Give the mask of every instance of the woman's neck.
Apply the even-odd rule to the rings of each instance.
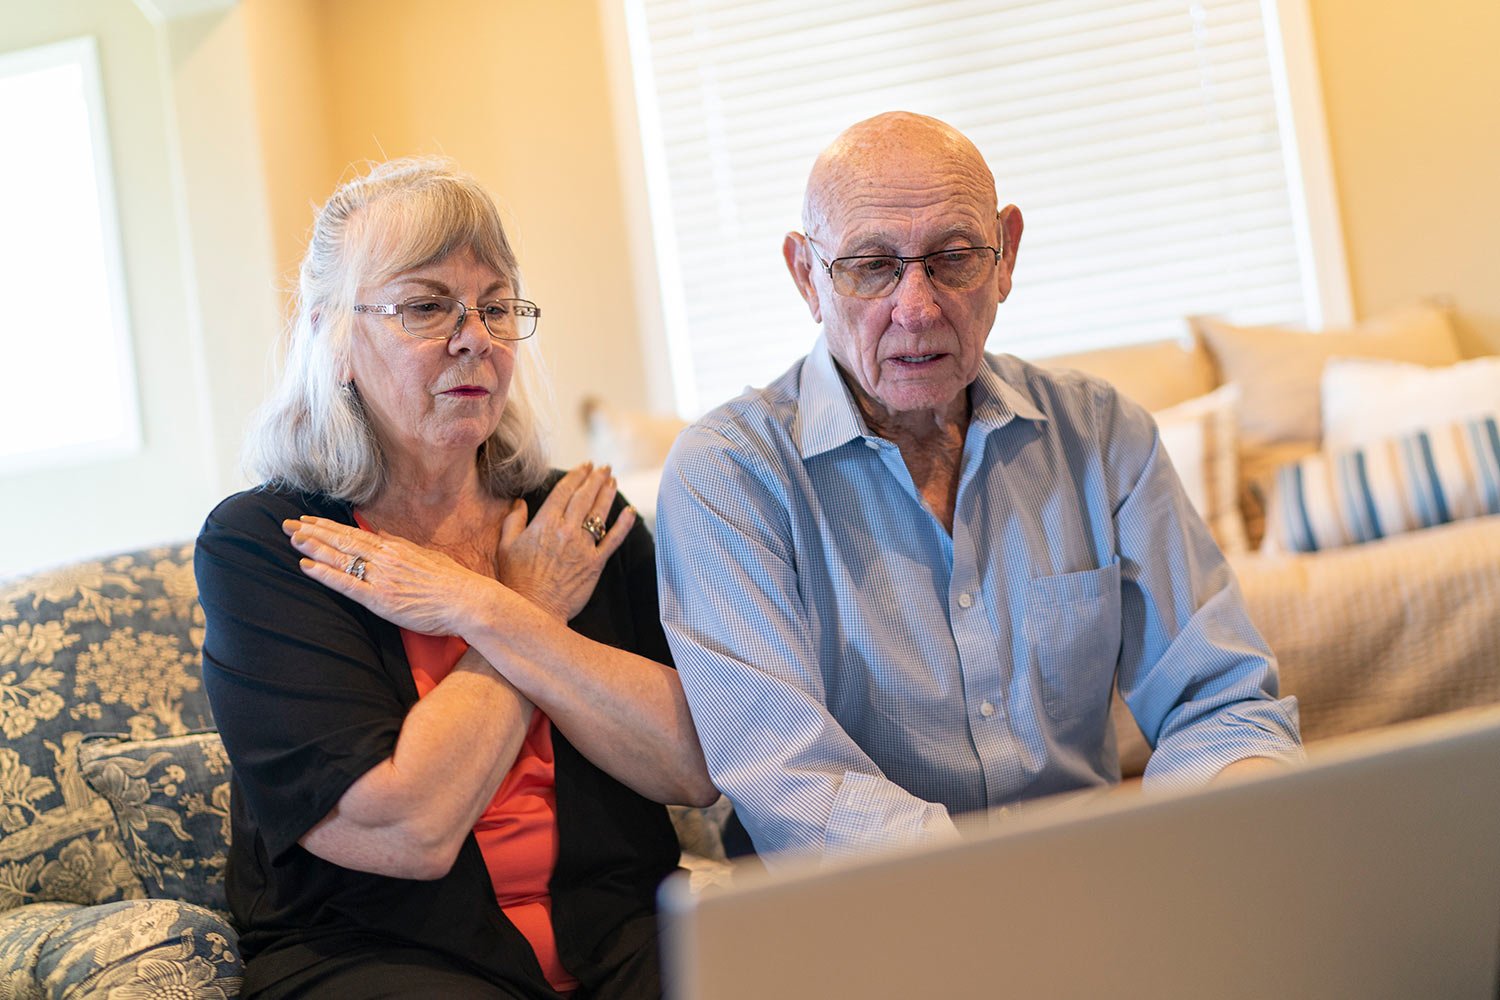
[[[360,508],[361,517],[372,530],[400,536],[425,547],[444,552],[472,570],[493,576],[497,570],[496,560],[501,524],[509,506],[508,500],[492,496],[481,482],[475,470],[465,478],[434,482],[393,476],[378,497]]]

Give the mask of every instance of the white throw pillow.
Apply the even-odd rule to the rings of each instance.
[[[1341,357],[1328,360],[1321,379],[1323,450],[1332,451],[1353,448],[1420,429],[1500,412],[1500,357],[1479,358],[1440,368],[1386,360]]]
[[[1206,523],[1219,546],[1227,554],[1242,553],[1248,548],[1245,526],[1238,502],[1238,469],[1235,407],[1239,397],[1238,386],[1226,385],[1209,393],[1154,413],[1161,441],[1194,507]]]

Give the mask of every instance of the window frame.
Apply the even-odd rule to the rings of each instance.
[[[86,125],[93,158],[94,193],[99,213],[100,254],[103,267],[103,292],[112,321],[102,344],[111,353],[110,364],[119,393],[120,411],[101,416],[100,425],[116,422],[113,432],[93,440],[8,454],[0,452],[0,478],[42,469],[81,465],[133,455],[142,451],[141,415],[117,201],[97,41],[91,36],[83,36],[0,54],[0,78],[68,66],[78,70],[85,107]]]
[[[652,407],[692,418],[714,401],[700,401],[692,367],[686,305],[677,269],[678,249],[667,196],[667,167],[653,101],[641,99],[651,88],[650,67],[633,55],[644,46],[647,28],[642,0],[598,0],[613,95],[626,208],[631,224],[639,331],[648,368],[648,386]],[[1306,322],[1315,328],[1350,324],[1354,314],[1309,9],[1307,0],[1260,0],[1271,78],[1305,300]]]

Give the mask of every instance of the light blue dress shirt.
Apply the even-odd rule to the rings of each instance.
[[[1145,782],[1199,782],[1244,757],[1301,758],[1295,698],[1279,699],[1275,661],[1247,616],[1232,572],[1186,497],[1147,412],[1096,378],[1049,372],[1009,356],[988,356],[973,384],[952,535],[924,505],[896,445],[869,432],[821,339],[810,355],[764,389],[751,391],[707,414],[679,437],[666,466],[656,512],[663,621],[713,778],[733,801],[760,851],[834,856],[952,836],[951,815],[1120,780],[1109,713],[1114,684],[1154,748]]]

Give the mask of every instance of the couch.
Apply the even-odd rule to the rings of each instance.
[[[199,673],[204,624],[193,574],[191,544],[121,554],[0,582],[0,842],[0,1000],[56,1000],[96,996],[127,1000],[172,996],[217,1000],[238,995],[243,967],[224,895],[223,876],[229,840],[229,762],[215,731]],[[704,809],[672,808],[694,885],[724,879],[727,867],[719,834],[729,803]]]
[[[1352,456],[1375,461],[1378,441],[1365,440],[1368,456],[1348,450],[1333,456],[1322,448],[1331,430],[1345,446],[1358,442],[1360,428],[1375,429],[1403,448],[1412,445],[1414,428],[1500,412],[1500,359],[1464,359],[1446,308],[1419,302],[1340,331],[1238,326],[1213,317],[1193,317],[1180,339],[1035,359],[1038,364],[1100,376],[1154,413],[1169,455],[1194,503],[1235,569],[1252,618],[1279,659],[1283,692],[1298,696],[1304,740],[1312,741],[1470,706],[1500,702],[1500,434],[1486,448],[1489,472],[1459,462],[1442,476],[1450,510],[1444,524],[1386,516],[1381,538],[1358,541],[1356,529],[1340,531],[1340,509],[1312,494],[1309,484],[1322,482],[1331,494],[1326,472]],[[660,414],[642,414],[595,397],[581,412],[594,460],[613,464],[625,495],[651,520],[661,464],[683,422]],[[1118,700],[1113,714],[1125,775],[1140,774],[1150,749]],[[1400,483],[1375,483],[1379,501]],[[1304,521],[1314,524],[1312,535],[1290,529]],[[1373,383],[1366,400],[1350,388]],[[1436,432],[1414,439],[1436,445]],[[1405,386],[1402,406],[1391,404]]]
[[[198,651],[205,627],[197,600],[189,546],[176,545],[79,563],[0,584],[0,812],[0,998],[192,996],[205,999],[237,995],[241,971],[236,934],[226,915],[222,881],[228,830],[228,768],[200,682]]]

